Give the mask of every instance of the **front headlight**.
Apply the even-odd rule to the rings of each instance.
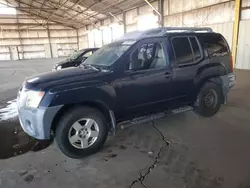
[[[46,92],[40,91],[35,91],[29,90],[27,91],[26,92],[26,101],[25,105],[26,107],[37,108],[39,105],[45,93]]]
[[[61,64],[60,66],[57,67],[57,70],[63,69],[62,68]]]

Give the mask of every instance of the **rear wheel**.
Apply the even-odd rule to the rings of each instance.
[[[69,157],[74,158],[81,158],[89,155],[95,153],[100,150],[106,140],[108,133],[108,124],[105,118],[102,113],[95,109],[87,107],[77,107],[72,109],[67,113],[63,115],[58,124],[55,133],[55,140],[59,148],[63,153]]]
[[[195,110],[198,114],[205,117],[208,117],[212,116],[217,113],[220,108],[222,101],[221,102],[222,96],[222,92],[221,87],[216,84],[212,82],[208,82],[204,84],[204,85],[201,89],[197,99],[197,104]]]

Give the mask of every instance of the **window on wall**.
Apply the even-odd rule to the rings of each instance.
[[[89,31],[88,34],[88,46],[91,47],[95,47],[95,42],[94,35],[94,31],[92,30],[93,31]]]
[[[139,16],[137,18],[137,29],[140,30],[145,30],[153,28],[157,28],[158,26],[158,16],[156,16],[153,14],[149,14],[145,15]]]
[[[124,30],[123,25],[121,25],[117,23],[116,23],[114,24],[113,24],[110,26],[112,30],[112,41],[113,41],[118,38],[122,36],[124,34]]]
[[[95,29],[94,32],[94,40],[95,42],[94,43],[95,47],[101,47],[102,45],[102,34],[101,30],[97,29]]]
[[[107,27],[102,30],[103,34],[103,43],[104,45],[110,43],[112,40],[112,35],[111,28],[109,27]]]
[[[14,8],[9,7],[6,5],[4,5],[5,1],[0,1],[0,3],[4,3],[2,4],[0,4],[0,15],[8,14],[8,15],[12,14],[10,15],[15,15],[16,13],[16,9]]]

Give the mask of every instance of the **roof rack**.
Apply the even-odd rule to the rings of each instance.
[[[158,36],[163,36],[167,34],[167,33],[174,32],[213,32],[213,30],[211,28],[207,27],[160,27],[162,28],[157,28],[151,29],[144,31],[135,31],[124,34],[121,38],[118,39],[123,40],[131,39],[136,40],[139,38],[143,37]]]

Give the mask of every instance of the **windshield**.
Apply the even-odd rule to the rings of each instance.
[[[113,64],[131,45],[131,43],[125,42],[117,42],[105,46],[98,50],[86,60],[83,64],[87,64],[95,66],[95,65],[100,66],[109,66]]]
[[[83,52],[83,50],[79,50],[81,51],[77,51],[70,55],[72,56],[68,57],[68,59],[73,60],[77,59]]]

